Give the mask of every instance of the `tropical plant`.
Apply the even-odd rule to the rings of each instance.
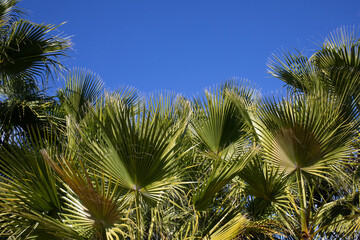
[[[69,39],[53,35],[57,27],[53,25],[36,24],[22,19],[23,13],[16,5],[19,1],[17,0],[4,0],[0,2],[0,46],[1,84],[5,84],[8,80],[15,79],[21,81],[25,80],[38,83],[37,77],[42,77],[44,81],[48,75],[54,70],[60,70],[64,67],[61,62],[61,57],[66,56],[66,50],[71,47]]]
[[[0,110],[1,117],[0,120],[1,142],[7,142],[11,135],[27,132],[28,128],[34,125],[38,125],[38,127],[43,127],[46,113],[49,106],[53,104],[52,99],[45,94],[48,76],[54,73],[59,73],[59,70],[64,69],[60,59],[66,55],[66,50],[70,48],[70,41],[66,38],[53,35],[57,27],[52,25],[37,24],[21,19],[23,12],[15,5],[20,1],[14,0],[5,0],[0,2],[0,91],[1,95]]]
[[[256,89],[246,81],[228,81],[191,100],[179,95],[163,92],[146,95],[130,87],[113,92],[105,92],[101,78],[85,69],[75,69],[65,75],[65,86],[58,90],[57,98],[49,98],[43,88],[52,72],[58,73],[63,66],[60,60],[70,46],[68,40],[53,35],[53,26],[38,25],[20,19],[22,15],[14,0],[2,0],[0,4],[0,57],[2,101],[0,105],[2,140],[0,151],[0,239],[150,239],[355,239],[360,231],[358,150],[359,146],[359,49],[359,42],[354,34],[342,29],[326,41],[321,49],[310,56],[286,54],[274,58],[270,65],[271,73],[286,83],[290,89],[284,96],[263,98]]]

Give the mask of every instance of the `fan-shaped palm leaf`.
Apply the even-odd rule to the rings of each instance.
[[[220,191],[223,187],[243,169],[247,163],[256,153],[256,149],[252,149],[251,138],[248,120],[246,119],[245,108],[239,108],[229,99],[228,94],[232,94],[245,101],[250,102],[254,96],[254,91],[245,85],[238,86],[231,82],[228,82],[213,91],[206,91],[203,99],[199,98],[195,100],[194,117],[191,123],[191,132],[199,149],[198,153],[205,161],[209,163],[207,178],[201,182],[194,196],[194,204],[198,210],[205,210],[209,205],[216,193]]]
[[[306,213],[307,209],[306,179],[317,178],[321,178],[329,182],[334,184],[337,177],[340,178],[346,176],[345,168],[347,164],[345,160],[347,159],[351,150],[350,144],[356,128],[356,124],[348,124],[339,104],[333,96],[324,94],[322,98],[310,95],[299,95],[287,98],[279,102],[267,100],[260,111],[261,124],[258,125],[261,141],[263,146],[266,159],[272,164],[283,169],[289,173],[296,175],[301,213],[301,226],[304,236],[309,236]]]
[[[32,218],[34,215],[56,219],[61,211],[62,206],[59,194],[59,188],[61,185],[56,179],[50,167],[45,163],[40,154],[40,149],[44,148],[49,144],[56,144],[54,136],[48,135],[50,133],[41,134],[34,130],[30,137],[24,138],[18,137],[10,144],[4,144],[1,149],[0,160],[0,196],[1,194],[0,208],[2,213],[1,220],[9,224],[5,228],[10,229],[10,234],[14,234],[20,238],[20,234],[28,235],[37,234],[39,229],[44,229],[44,226],[38,226],[39,222]],[[48,136],[42,140],[39,135]],[[11,221],[5,220],[8,218],[13,220]]]
[[[111,180],[102,175],[94,173],[91,174],[86,171],[80,160],[75,156],[68,155],[69,159],[63,158],[56,161],[50,158],[46,151],[42,151],[43,156],[64,182],[67,187],[64,198],[66,201],[64,209],[64,213],[61,214],[64,224],[70,226],[79,233],[79,235],[84,236],[88,238],[105,239],[119,238],[118,234],[123,237],[127,235],[123,228],[129,228],[129,220],[125,219],[126,213],[124,206],[124,200],[117,189],[118,185]]]
[[[1,36],[2,40],[0,43],[0,63],[1,69],[0,73],[1,77],[1,83],[5,82],[11,79],[16,79],[20,81],[24,79],[30,80],[37,82],[36,77],[46,78],[47,74],[51,74],[51,69],[60,70],[64,67],[59,60],[61,57],[66,56],[66,51],[70,46],[69,40],[57,36],[51,35],[57,27],[52,25],[46,25],[36,24],[23,20],[19,20],[11,24],[7,30]]]
[[[247,205],[249,218],[250,217],[255,220],[268,219],[271,214],[286,214],[291,204],[290,205],[291,200],[288,191],[288,179],[276,168],[269,167],[267,163],[261,163],[260,158],[256,158],[240,172],[239,176],[245,183],[245,190],[249,198],[249,202]]]
[[[217,155],[221,155],[221,151],[227,152],[231,154],[235,152],[237,143],[242,147],[243,142],[246,137],[247,133],[245,124],[241,117],[240,113],[234,104],[230,101],[226,95],[226,92],[235,87],[233,86],[220,86],[220,88],[212,90],[206,90],[204,98],[198,98],[194,100],[194,118],[191,122],[191,132],[196,142],[203,151],[210,151]],[[233,152],[228,150],[232,148]],[[243,91],[249,94],[249,92]]]
[[[84,117],[88,110],[89,106],[93,106],[103,93],[103,83],[100,77],[90,71],[83,69],[75,69],[67,75],[65,79],[66,79],[65,88],[59,90],[59,96],[61,104],[67,115],[71,116],[77,122]]]
[[[93,122],[87,122],[85,128],[92,129],[95,125],[98,130],[95,136],[91,134],[89,135],[83,131],[82,136],[86,143],[86,147],[89,152],[87,158],[95,169],[105,173],[113,178],[135,203],[136,210],[140,211],[140,201],[151,205],[158,201],[163,200],[169,190],[176,188],[181,182],[181,178],[179,178],[179,157],[181,156],[178,139],[180,135],[186,128],[189,111],[189,105],[187,109],[188,114],[177,118],[174,114],[174,101],[168,101],[160,95],[157,99],[156,104],[150,99],[148,103],[138,102],[137,106],[130,106],[117,98],[111,96],[107,99],[103,108],[99,108],[92,114]],[[140,229],[140,213],[138,212],[137,216],[138,226]],[[153,106],[148,108],[143,106]]]

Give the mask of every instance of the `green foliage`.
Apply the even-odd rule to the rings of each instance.
[[[104,92],[102,80],[95,73],[82,69],[76,69],[65,75],[65,86],[58,91],[58,98],[48,97],[43,89],[49,74],[63,68],[60,58],[70,46],[69,40],[53,35],[54,26],[39,25],[21,19],[22,13],[16,6],[17,0],[2,0],[0,4],[0,74],[1,79],[0,128],[2,132],[0,151],[0,239],[11,239],[213,239],[355,239],[360,232],[358,151],[359,147],[359,42],[355,33],[344,28],[339,30],[326,39],[321,49],[308,57],[299,52],[274,56],[269,65],[270,73],[286,83],[290,90],[284,96],[263,98],[256,89],[246,81],[228,81],[193,99],[164,92],[145,95],[132,87],[113,92]]]

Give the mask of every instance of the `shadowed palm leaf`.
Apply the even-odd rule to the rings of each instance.
[[[50,34],[57,28],[52,25],[43,25],[35,24],[24,20],[20,20],[14,22],[1,36],[0,48],[1,84],[11,79],[24,80],[29,80],[37,82],[36,77],[46,78],[47,74],[51,74],[51,69],[60,70],[64,67],[63,66],[58,59],[65,56],[65,52],[70,46],[70,42],[66,39],[51,35]]]

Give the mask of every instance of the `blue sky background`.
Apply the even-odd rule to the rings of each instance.
[[[204,88],[217,84],[232,78],[247,79],[256,84],[266,96],[280,90],[283,85],[281,81],[269,77],[266,65],[270,56],[282,49],[290,49],[294,48],[311,53],[330,32],[341,26],[353,26],[358,30],[360,25],[360,0],[287,1],[195,0],[102,0],[24,0],[17,6],[29,10],[28,19],[38,23],[50,23],[54,24],[67,23],[59,28],[59,32],[72,38],[74,50],[65,62],[68,67],[85,67],[101,75],[108,89],[114,90],[120,87],[133,86],[142,91],[149,92],[160,90],[168,90],[184,94],[189,97],[202,92]]]

